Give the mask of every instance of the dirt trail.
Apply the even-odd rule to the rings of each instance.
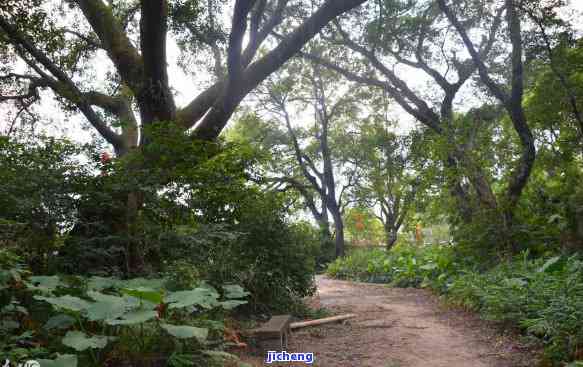
[[[514,343],[507,338],[499,336],[474,317],[464,312],[447,310],[426,290],[389,288],[383,285],[356,283],[318,277],[318,293],[314,299],[315,305],[330,309],[335,313],[356,313],[358,317],[342,324],[330,324],[320,327],[303,329],[293,333],[288,351],[314,352],[316,367],[494,367],[531,366],[535,362],[527,360],[526,354]],[[259,358],[253,363],[260,365]]]

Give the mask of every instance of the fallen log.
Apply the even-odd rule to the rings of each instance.
[[[356,314],[345,314],[336,316],[313,320],[300,322],[295,322],[290,324],[290,329],[296,329],[311,326],[315,326],[323,324],[341,321],[348,319],[353,318],[357,316]]]

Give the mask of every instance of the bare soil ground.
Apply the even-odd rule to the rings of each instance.
[[[316,355],[313,366],[322,367],[503,367],[536,366],[535,353],[526,349],[510,337],[504,336],[474,315],[458,310],[448,309],[429,291],[417,289],[397,289],[381,285],[350,282],[318,277],[318,292],[312,301],[313,307],[325,307],[336,313],[356,313],[357,317],[346,322],[301,329],[292,334],[288,352],[312,352]],[[262,357],[246,357],[242,359],[257,366],[263,366]]]

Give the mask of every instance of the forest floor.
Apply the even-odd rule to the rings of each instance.
[[[446,306],[429,291],[421,289],[408,289],[390,288],[383,285],[334,280],[318,275],[318,292],[310,302],[312,307],[323,307],[335,314],[346,313],[356,313],[357,317],[345,322],[300,329],[292,334],[287,352],[314,352],[314,367],[503,367],[536,366],[536,353],[525,347],[510,335],[503,335],[492,325],[479,319],[476,315]],[[247,357],[242,359],[257,366],[263,366],[261,357]]]

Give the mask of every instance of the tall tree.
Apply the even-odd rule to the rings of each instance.
[[[299,4],[281,0],[236,0],[226,5],[219,1],[115,0],[56,0],[47,2],[40,0],[8,0],[0,3],[0,56],[9,62],[0,70],[4,88],[0,88],[0,101],[12,101],[24,111],[41,96],[38,89],[49,88],[66,111],[80,112],[100,136],[112,145],[118,156],[123,156],[139,147],[146,147],[152,138],[146,132],[156,123],[175,123],[194,138],[208,140],[216,139],[244,97],[296,53],[329,22],[337,16],[361,4],[366,0],[324,1],[310,13],[302,12]],[[180,109],[176,105],[174,93],[169,81],[167,43],[170,36],[178,39],[185,55],[198,63],[210,54],[215,60],[213,70],[216,74],[209,86]],[[122,229],[128,237],[127,252],[131,269],[141,269],[143,261],[139,244],[131,240],[143,196],[137,183],[127,189]],[[268,41],[270,34],[279,28],[290,29],[280,41]],[[159,161],[157,155],[146,150],[145,165]],[[219,20],[232,10],[230,26],[222,27]],[[110,77],[95,78],[93,73],[105,73]],[[144,164],[136,163],[135,170],[145,168]],[[260,53],[260,47],[274,45]]]
[[[301,4],[291,4],[286,0],[236,0],[230,6],[211,0],[207,3],[196,1],[143,0],[139,1],[57,0],[46,3],[40,0],[7,0],[0,5],[0,53],[9,63],[3,67],[4,75],[0,78],[17,87],[2,92],[1,101],[15,101],[22,107],[39,98],[38,89],[49,88],[66,109],[80,112],[99,134],[121,155],[149,140],[138,130],[157,121],[177,121],[185,131],[193,128],[192,136],[203,139],[216,139],[244,97],[296,53],[329,22],[337,16],[362,4],[366,0],[324,1],[312,12],[298,19],[291,19],[293,14],[302,14]],[[168,76],[167,42],[170,35],[179,39],[188,57],[195,60],[208,57],[205,48],[214,56],[216,77],[211,84],[182,108],[177,108]],[[112,65],[108,88],[91,83],[91,67],[103,62],[104,56]],[[258,50],[266,44],[271,32],[287,21],[297,25],[268,51],[258,54]],[[221,16],[229,13],[229,6],[232,14],[228,35],[220,25]],[[22,62],[28,65],[24,74],[18,71]]]
[[[527,121],[523,106],[524,84],[523,37],[521,25],[521,16],[519,7],[515,0],[505,0],[504,5],[506,15],[507,31],[511,46],[511,52],[510,57],[511,65],[509,85],[509,90],[495,80],[487,65],[470,38],[466,28],[447,4],[445,0],[437,0],[440,8],[457,31],[470,55],[482,82],[486,85],[491,94],[497,98],[506,110],[512,122],[514,129],[520,139],[521,151],[517,163],[511,172],[508,184],[503,196],[503,207],[504,223],[507,230],[512,225],[515,209],[522,192],[526,186],[534,164],[536,153],[533,134]]]
[[[279,188],[289,187],[299,192],[311,214],[325,232],[330,222],[334,225],[334,237],[337,257],[344,255],[344,226],[342,217],[344,208],[350,203],[346,200],[349,186],[353,186],[356,172],[352,168],[355,164],[354,160],[348,159],[344,145],[349,129],[358,113],[357,102],[353,91],[344,89],[334,78],[334,74],[318,65],[300,60],[293,63],[272,77],[256,93],[259,99],[255,109],[262,112],[266,119],[276,122],[264,125],[271,131],[272,140],[285,145],[287,157],[280,160],[287,164],[272,167],[270,181],[277,183]],[[283,134],[287,139],[280,139]]]

